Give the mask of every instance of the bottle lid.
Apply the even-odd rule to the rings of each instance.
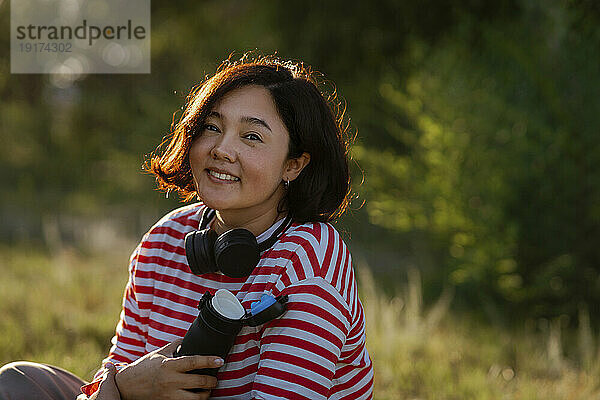
[[[255,327],[270,321],[282,315],[285,311],[285,304],[288,300],[288,296],[286,295],[275,297],[267,294],[263,294],[260,300],[252,303],[251,308],[246,314],[244,322],[247,325]]]
[[[228,326],[232,324],[237,326],[246,325],[256,327],[279,317],[285,312],[288,299],[288,295],[282,295],[277,297],[267,294],[263,294],[260,300],[252,303],[250,310],[246,311],[238,300],[232,293],[225,289],[219,289],[214,296],[207,291],[203,296],[198,305],[201,316],[214,327],[227,325]],[[223,321],[227,324],[222,325]]]
[[[245,310],[239,301],[229,290],[223,289],[219,289],[211,299],[212,305],[215,310],[224,317],[235,320],[241,319],[245,314]]]

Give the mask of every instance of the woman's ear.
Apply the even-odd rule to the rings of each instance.
[[[309,153],[305,152],[297,158],[291,158],[286,161],[286,164],[284,169],[284,173],[281,180],[288,181],[292,181],[296,179],[300,173],[309,163],[311,158]]]

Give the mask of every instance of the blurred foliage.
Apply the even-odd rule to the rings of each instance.
[[[118,233],[139,236],[164,212],[178,206],[178,200],[153,192],[153,178],[141,174],[141,164],[177,120],[189,89],[209,74],[234,50],[238,55],[253,49],[303,61],[325,74],[324,90],[336,90],[346,99],[352,129],[359,131],[353,153],[361,168],[354,168],[355,189],[361,194],[356,209],[339,226],[350,233],[356,253],[388,255],[390,265],[421,267],[431,292],[444,285],[456,286],[457,303],[486,311],[495,318],[512,315],[528,317],[571,315],[588,306],[594,322],[600,315],[600,251],[595,243],[600,234],[600,173],[595,166],[598,162],[600,9],[597,2],[582,0],[515,0],[483,1],[433,0],[410,2],[248,2],[239,0],[195,2],[152,2],[152,73],[147,75],[87,75],[68,87],[57,86],[53,75],[9,75],[9,53],[0,54],[0,165],[4,190],[0,194],[1,236],[3,240],[81,240],[81,225],[100,218],[121,221]],[[0,44],[9,49],[9,1],[0,1]]]
[[[481,26],[476,45],[466,40],[473,20],[467,19],[442,45],[432,46],[414,40],[410,57],[417,66],[409,78],[401,80],[391,76],[383,78],[378,88],[380,95],[395,112],[384,122],[388,133],[396,138],[404,152],[397,151],[394,145],[376,152],[371,146],[359,146],[354,150],[365,169],[379,172],[365,181],[368,214],[374,223],[405,231],[424,230],[445,252],[439,259],[447,268],[449,282],[462,289],[468,300],[492,308],[501,304],[523,316],[576,315],[578,309],[586,304],[597,304],[600,299],[599,254],[594,242],[600,233],[598,208],[600,172],[595,166],[600,152],[597,136],[599,123],[597,98],[600,93],[599,56],[595,51],[600,43],[599,31],[594,37],[575,29],[580,14],[552,2],[528,2],[522,16],[511,21]]]

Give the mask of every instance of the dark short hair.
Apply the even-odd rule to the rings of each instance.
[[[295,180],[291,181],[278,211],[287,210],[295,222],[322,222],[334,220],[344,213],[350,201],[350,177],[348,163],[349,137],[343,111],[334,113],[332,109],[343,110],[333,90],[327,100],[317,87],[319,83],[310,68],[301,63],[282,61],[274,56],[269,56],[251,59],[245,56],[237,61],[226,60],[218,69],[217,73],[192,89],[186,100],[185,109],[179,121],[173,123],[171,132],[145,165],[145,170],[155,175],[159,189],[166,191],[177,190],[185,201],[190,201],[197,196],[188,156],[191,145],[195,137],[202,132],[202,127],[210,111],[221,98],[231,91],[249,85],[259,85],[265,87],[270,93],[280,117],[289,132],[288,158],[296,158],[306,151],[311,157],[310,162]]]

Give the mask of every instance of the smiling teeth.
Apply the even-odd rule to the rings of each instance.
[[[209,174],[217,178],[222,180],[239,181],[239,178],[226,174],[219,173],[211,170],[209,170]]]

